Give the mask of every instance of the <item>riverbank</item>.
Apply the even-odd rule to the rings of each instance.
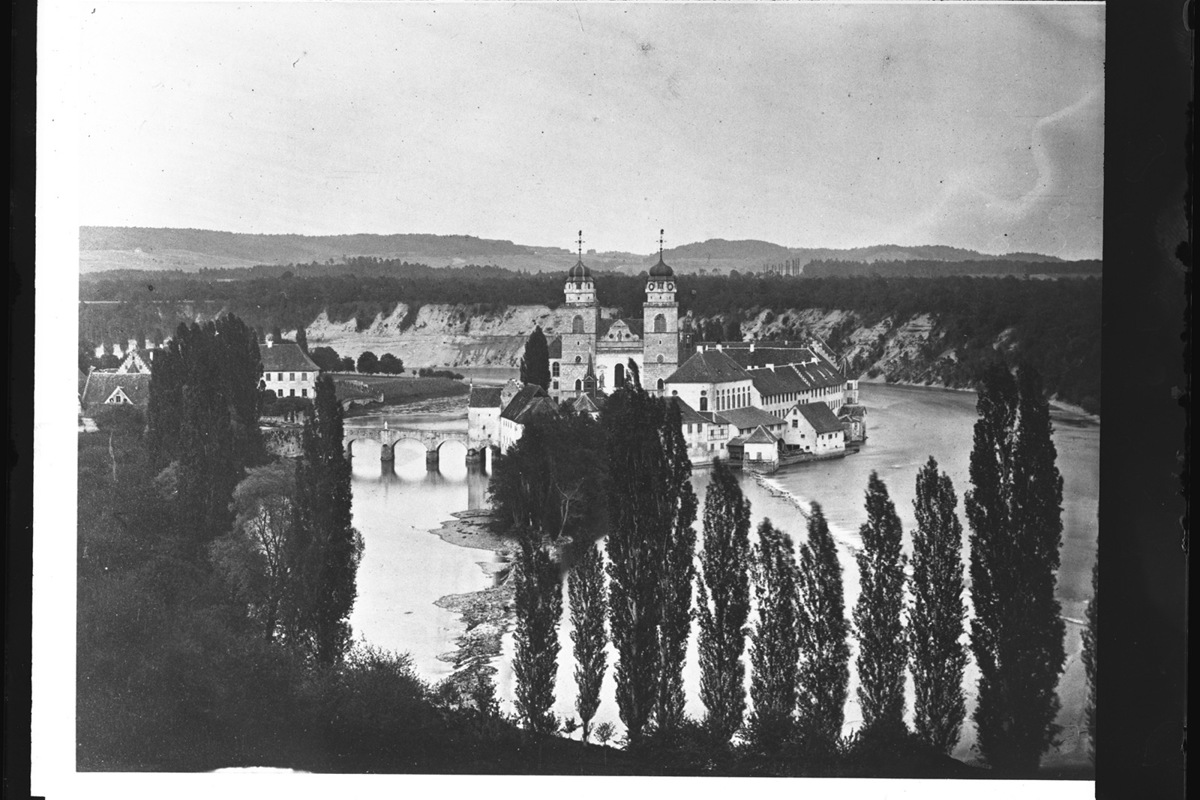
[[[926,390],[934,390],[975,395],[978,391],[973,387],[952,387],[937,383],[919,383],[888,380],[882,375],[872,378],[864,375],[858,377],[860,384],[914,388]],[[1049,401],[1052,411],[1057,411],[1077,416],[1088,422],[1099,425],[1101,421],[1100,415],[1088,411],[1080,406],[1061,400],[1056,396],[1052,396]]]
[[[455,650],[437,655],[439,660],[454,665],[454,671],[445,682],[467,695],[483,676],[492,677],[496,671],[490,662],[501,654],[503,637],[512,623],[514,611],[514,590],[512,571],[518,545],[516,540],[498,532],[494,516],[488,511],[457,511],[436,530],[430,531],[445,542],[456,546],[490,551],[497,556],[498,561],[479,561],[479,566],[492,580],[492,585],[477,591],[443,596],[434,602],[437,607],[459,614],[466,630],[455,640]]]

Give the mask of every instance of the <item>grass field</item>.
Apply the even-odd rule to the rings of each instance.
[[[428,378],[401,376],[365,375],[354,373],[334,373],[334,379],[348,379],[365,383],[374,389],[383,392],[385,405],[395,405],[423,400],[464,395],[470,391],[466,383],[446,378]]]

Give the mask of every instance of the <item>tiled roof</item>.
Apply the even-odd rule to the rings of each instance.
[[[533,399],[539,396],[546,396],[545,391],[539,386],[535,384],[525,384],[512,398],[501,413],[502,418],[516,421],[520,414]]]
[[[696,412],[708,422],[715,425],[731,425],[730,421],[717,412],[709,412],[700,411]]]
[[[818,434],[838,432],[843,429],[841,423],[831,410],[823,403],[802,403],[797,405],[796,409]]]
[[[854,419],[860,419],[866,416],[866,407],[862,405],[856,405],[848,404],[842,406],[837,413],[838,418],[845,416]]]
[[[265,346],[260,346],[260,355],[264,372],[296,371],[319,372],[319,367],[303,352],[297,343],[282,342],[269,347]]]
[[[320,372],[320,368],[300,349],[300,345],[293,342],[280,342],[267,348],[265,344],[257,350],[263,361],[263,372]]]
[[[499,408],[501,404],[501,387],[472,387],[470,392],[469,401],[469,407],[474,408]]]
[[[568,405],[574,410],[578,412],[584,412],[592,414],[599,412],[599,407],[595,401],[587,394],[580,394],[582,395],[564,401],[564,405]]]
[[[767,364],[774,365],[776,375],[783,378],[788,384],[772,384],[770,378],[765,378],[769,386],[787,386],[779,391],[765,392],[759,388],[760,393],[773,395],[790,392],[797,392],[837,385],[845,383],[845,377],[839,369],[810,348],[794,347],[774,347],[757,345],[753,351],[746,348],[724,348],[724,352],[740,365],[756,374],[767,369]]]
[[[666,399],[668,402],[676,405],[680,411],[682,424],[708,424],[709,420],[691,407],[681,398],[675,396]]]
[[[722,351],[708,350],[693,355],[669,377],[665,383],[721,383],[749,379],[751,375]]]
[[[85,408],[104,404],[119,387],[132,404],[144,408],[148,404],[151,375],[147,373],[122,373],[93,371],[89,374],[83,391],[82,404]]]
[[[756,407],[750,406],[741,408],[721,411],[721,415],[740,430],[750,430],[759,426],[779,426],[784,425],[785,421],[776,416]]]
[[[513,418],[514,422],[523,425],[533,422],[557,419],[559,415],[556,403],[546,395],[534,396]]]
[[[561,336],[557,336],[548,343],[549,359],[562,359],[562,340]]]
[[[758,426],[750,436],[745,439],[745,444],[773,444],[777,441],[777,437],[770,433],[763,426]]]

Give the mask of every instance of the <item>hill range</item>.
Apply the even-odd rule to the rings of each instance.
[[[360,234],[327,236],[250,234],[195,229],[83,226],[80,230],[80,274],[117,270],[178,271],[195,272],[204,269],[248,268],[258,265],[336,264],[352,256],[367,256],[444,267],[487,265],[531,272],[562,271],[574,255],[567,248],[529,245],[463,235],[401,234]],[[945,261],[949,262],[982,261],[1059,262],[1061,258],[1031,253],[992,255],[941,245],[913,246],[885,245],[844,249],[787,247],[765,241],[712,239],[664,250],[664,257],[681,273],[755,271],[786,262],[801,266],[813,261]],[[657,253],[647,255],[623,252],[588,252],[586,262],[595,269],[636,275],[657,261]]]

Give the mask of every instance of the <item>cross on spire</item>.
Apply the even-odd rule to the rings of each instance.
[[[665,229],[660,229],[660,236],[659,240],[660,250],[660,261],[662,260]]]
[[[581,261],[583,239],[582,238],[582,230],[580,230],[578,236],[577,245],[578,243],[578,256]]]

